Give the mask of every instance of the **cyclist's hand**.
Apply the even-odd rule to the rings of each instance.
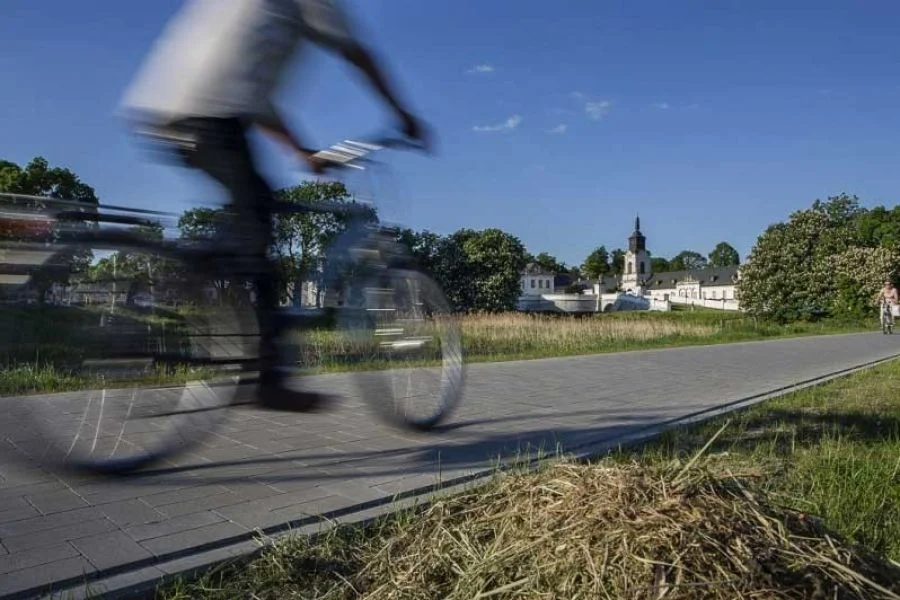
[[[431,133],[425,124],[409,113],[402,114],[402,126],[404,135],[411,139],[420,143],[425,151],[431,151],[432,147]]]
[[[325,172],[326,162],[314,156],[314,152],[306,149],[299,149],[298,153],[303,161],[312,172],[316,174],[321,174]]]

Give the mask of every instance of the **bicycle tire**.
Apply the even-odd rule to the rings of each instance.
[[[446,421],[455,411],[461,402],[465,379],[461,327],[443,292],[432,278],[422,270],[405,265],[368,273],[365,277],[351,282],[345,292],[347,303],[339,312],[338,325],[342,335],[357,349],[355,354],[361,362],[353,374],[358,392],[379,418],[392,425],[415,431],[429,431]],[[415,375],[434,374],[436,370],[440,380],[437,390],[413,394],[411,382]],[[402,394],[408,399],[416,396],[435,401],[435,408],[419,416],[415,415],[401,398]]]
[[[234,401],[240,382],[240,365],[252,357],[255,349],[255,319],[243,289],[210,291],[210,281],[217,279],[192,262],[191,256],[162,245],[135,240],[125,244],[120,234],[113,243],[104,243],[102,235],[61,244],[29,276],[56,278],[73,264],[66,258],[97,248],[113,249],[133,264],[163,265],[167,276],[155,275],[150,265],[146,277],[137,270],[114,268],[112,277],[92,292],[88,287],[49,310],[43,307],[37,320],[56,319],[39,325],[59,329],[61,343],[47,364],[67,376],[75,389],[54,393],[38,393],[7,402],[12,408],[3,420],[18,425],[19,433],[7,438],[23,456],[52,468],[100,473],[126,473],[177,456],[197,445],[219,425],[224,409]],[[89,293],[97,292],[109,305],[100,307],[91,304]],[[34,350],[42,350],[45,338],[34,337]],[[44,368],[35,357],[35,368]]]

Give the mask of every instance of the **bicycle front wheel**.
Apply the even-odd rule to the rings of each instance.
[[[417,270],[403,269],[387,269],[350,286],[346,296],[348,305],[341,309],[339,325],[355,359],[354,376],[360,393],[380,417],[391,424],[425,432],[445,421],[455,411],[462,397],[464,374],[461,328],[442,291],[429,276]]]
[[[49,466],[105,473],[124,473],[186,451],[212,431],[237,392],[241,365],[254,355],[256,341],[251,326],[255,324],[245,288],[237,281],[222,280],[199,272],[178,255],[153,246],[104,248],[84,243],[57,247],[38,260],[27,277],[33,285],[40,281],[49,290],[38,304],[12,306],[3,320],[0,339],[7,348],[6,381],[0,401],[7,408],[0,417],[2,433],[21,455]],[[16,261],[16,253],[6,253],[5,262]]]

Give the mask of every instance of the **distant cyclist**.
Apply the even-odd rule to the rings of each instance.
[[[242,244],[258,263],[257,299],[261,341],[260,402],[277,409],[304,410],[320,404],[321,395],[286,388],[286,374],[278,367],[276,341],[280,331],[275,317],[278,297],[273,270],[266,258],[272,239],[270,205],[274,194],[259,172],[247,138],[252,125],[281,143],[316,173],[322,169],[311,157],[314,151],[287,128],[272,99],[291,59],[307,40],[333,51],[361,70],[398,118],[403,134],[427,147],[426,129],[398,98],[374,58],[356,36],[338,0],[188,0],[170,22],[123,99],[122,113],[136,131],[156,139],[184,139],[178,153],[183,164],[206,173],[229,193],[236,226],[230,233],[233,242]]]
[[[890,323],[893,324],[894,318],[898,316],[897,312],[900,312],[900,296],[897,289],[891,280],[885,280],[882,288],[879,293],[877,301],[881,307],[886,303],[887,303],[889,311]]]

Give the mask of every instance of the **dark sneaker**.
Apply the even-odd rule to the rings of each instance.
[[[298,412],[311,412],[322,408],[329,402],[329,397],[319,393],[289,389],[281,385],[271,385],[260,385],[258,392],[259,403],[262,407],[274,410]]]

